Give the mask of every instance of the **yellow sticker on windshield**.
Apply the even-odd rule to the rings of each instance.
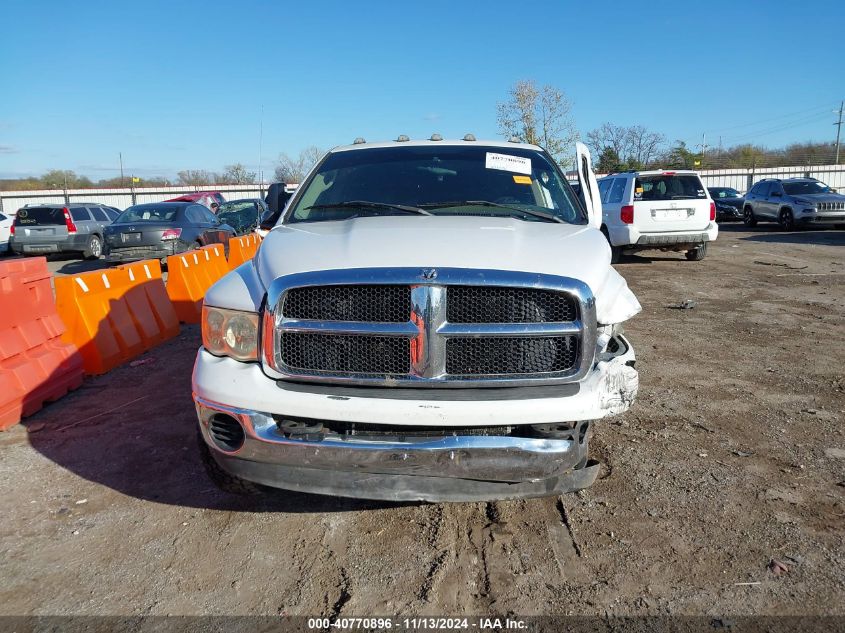
[[[513,175],[513,179],[516,184],[526,184],[530,185],[532,181],[530,176]]]

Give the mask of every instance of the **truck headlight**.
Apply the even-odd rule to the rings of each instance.
[[[210,353],[220,356],[228,356],[240,361],[257,361],[258,339],[258,314],[207,306],[203,306],[202,313],[202,331],[203,345]]]

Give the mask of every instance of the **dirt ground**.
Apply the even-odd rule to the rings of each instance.
[[[845,240],[845,231],[778,232],[774,227],[746,228],[726,225],[704,262],[653,252],[629,258],[618,266],[644,307],[626,328],[637,354],[642,389],[633,408],[623,416],[597,423],[592,448],[605,466],[601,477],[590,490],[557,498],[510,502],[428,505],[366,503],[280,492],[257,502],[217,492],[203,472],[194,443],[195,417],[190,396],[190,373],[200,332],[187,326],[180,337],[142,357],[150,361],[86,381],[84,387],[0,436],[0,614],[291,614],[361,616],[380,614],[569,614],[634,615],[845,614]],[[692,309],[675,308],[687,299],[696,303]]]

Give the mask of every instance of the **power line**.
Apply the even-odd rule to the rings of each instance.
[[[821,105],[788,114],[784,114],[769,118],[722,128],[712,129],[707,131],[711,133],[716,132],[722,132],[742,128],[755,126],[782,119],[787,119],[796,116],[803,115],[810,112],[816,112],[828,109],[836,102],[828,102],[827,104]]]
[[[814,114],[808,117],[786,123],[779,124],[772,127],[759,130],[753,132],[732,137],[728,137],[731,142],[756,138],[778,132],[803,126],[823,120],[829,116],[828,112],[827,113]]]

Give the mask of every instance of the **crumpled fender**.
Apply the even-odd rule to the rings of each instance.
[[[596,312],[598,325],[610,325],[623,322],[631,318],[642,310],[640,303],[628,286],[626,280],[612,267],[608,265],[606,274],[602,283],[599,288],[594,288],[596,299]]]

